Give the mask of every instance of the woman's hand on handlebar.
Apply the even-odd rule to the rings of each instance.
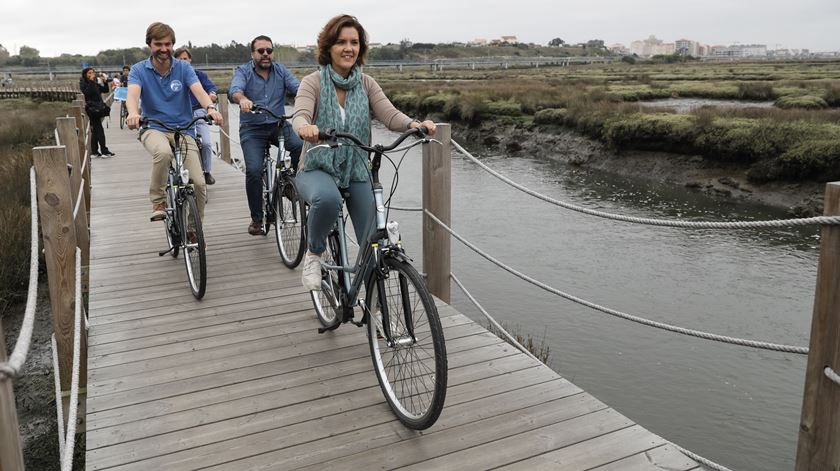
[[[433,136],[436,131],[436,127],[434,122],[430,120],[426,120],[422,122],[414,121],[408,127],[412,129],[419,127],[425,128],[425,134],[429,136]]]
[[[299,136],[306,141],[314,144],[319,142],[319,130],[318,126],[313,124],[309,124],[301,127],[298,131]]]
[[[131,113],[127,116],[126,120],[126,124],[127,124],[129,129],[134,130],[138,129],[140,127],[140,123],[141,117],[139,114],[131,114]]]

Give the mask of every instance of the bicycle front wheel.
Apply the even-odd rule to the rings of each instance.
[[[120,129],[124,129],[126,118],[127,116],[127,112],[124,101],[121,105],[120,118]]]
[[[329,270],[322,268],[322,273],[321,290],[317,291],[310,291],[317,318],[324,328],[332,328],[339,324],[342,320],[342,316],[343,308],[341,304],[340,277],[340,273],[335,270]],[[326,249],[322,255],[323,263],[334,265],[341,265],[341,259],[337,233],[333,232],[328,236]]]
[[[196,200],[194,194],[186,194],[182,208],[182,228],[186,234],[182,245],[189,284],[195,298],[200,299],[204,296],[206,288],[206,259],[205,246],[202,223],[197,210]]]
[[[173,258],[177,258],[181,242],[181,234],[179,230],[179,225],[176,220],[178,216],[175,210],[175,205],[174,190],[171,185],[167,185],[166,190],[166,201],[167,213],[165,217],[165,228],[168,248],[170,249],[170,253]]]
[[[295,268],[301,261],[306,247],[305,222],[305,203],[299,196],[293,183],[283,178],[277,192],[274,196],[275,232],[277,246],[284,265],[291,269]]]
[[[443,331],[434,301],[418,272],[408,263],[393,257],[386,257],[384,261],[388,274],[382,277],[374,271],[368,283],[368,339],[375,372],[386,399],[398,419],[407,427],[418,430],[426,429],[436,422],[444,405],[447,383],[447,361]],[[388,323],[392,341],[386,339],[384,322]],[[383,316],[383,305],[387,306],[387,316]]]
[[[261,179],[262,183],[262,210],[263,214],[262,229],[262,235],[267,235],[270,229],[271,225],[275,220],[276,216],[274,212],[274,207],[271,200],[272,194],[272,174],[270,174],[271,170],[264,166]]]

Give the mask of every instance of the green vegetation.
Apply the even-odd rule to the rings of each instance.
[[[25,294],[29,273],[30,243],[30,174],[32,147],[45,144],[52,136],[56,117],[65,114],[67,103],[37,103],[27,100],[0,100],[0,191],[0,314],[4,313],[9,305],[21,299]]]
[[[807,179],[826,181],[840,178],[840,62],[728,63],[649,64],[615,64],[556,68],[499,70],[414,71],[410,76],[423,80],[409,81],[390,70],[371,70],[398,107],[416,115],[432,115],[470,125],[485,120],[567,127],[606,143],[616,149],[648,149],[701,155],[724,162],[735,162],[749,167],[748,176],[754,182]],[[775,108],[748,108],[703,107],[687,114],[678,114],[668,109],[643,107],[639,103],[647,99],[690,98],[775,102]]]
[[[502,327],[520,344],[544,364],[548,366],[550,355],[550,347],[546,341],[546,335],[544,331],[541,338],[535,339],[533,335],[529,334],[523,334],[520,326],[516,325],[512,326],[508,323],[503,322]],[[488,322],[485,327],[492,333],[512,345],[508,338],[496,327]]]

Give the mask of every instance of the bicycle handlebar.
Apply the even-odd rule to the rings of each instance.
[[[146,127],[151,123],[155,123],[172,132],[177,132],[179,133],[190,129],[199,121],[204,121],[212,125],[213,119],[209,116],[204,116],[194,117],[186,126],[171,126],[157,119],[145,117],[141,118],[140,123],[141,126]]]
[[[257,104],[252,105],[251,113],[258,114],[262,113],[266,113],[270,115],[281,123],[286,121],[292,119],[292,115],[286,116],[276,114],[270,110],[262,106]]]
[[[333,129],[328,129],[325,131],[319,131],[319,139],[327,142],[330,147],[338,147],[337,138],[345,138],[351,141],[358,147],[371,152],[378,153],[390,151],[394,149],[410,136],[415,135],[425,140],[428,129],[422,125],[418,127],[410,129],[404,132],[392,143],[386,146],[380,145],[369,146],[360,141],[354,134],[340,132]]]

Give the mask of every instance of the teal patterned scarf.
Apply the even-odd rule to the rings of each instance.
[[[332,128],[342,132],[353,134],[366,144],[370,143],[370,119],[369,102],[362,83],[362,74],[358,66],[354,66],[346,79],[334,71],[330,64],[320,68],[320,95],[315,125],[321,130]],[[347,145],[332,149],[316,149],[306,156],[306,170],[320,169],[332,175],[339,187],[344,188],[348,187],[350,181],[368,181],[368,167],[367,152],[354,146]],[[346,90],[345,107],[346,120],[342,124],[335,86]]]

